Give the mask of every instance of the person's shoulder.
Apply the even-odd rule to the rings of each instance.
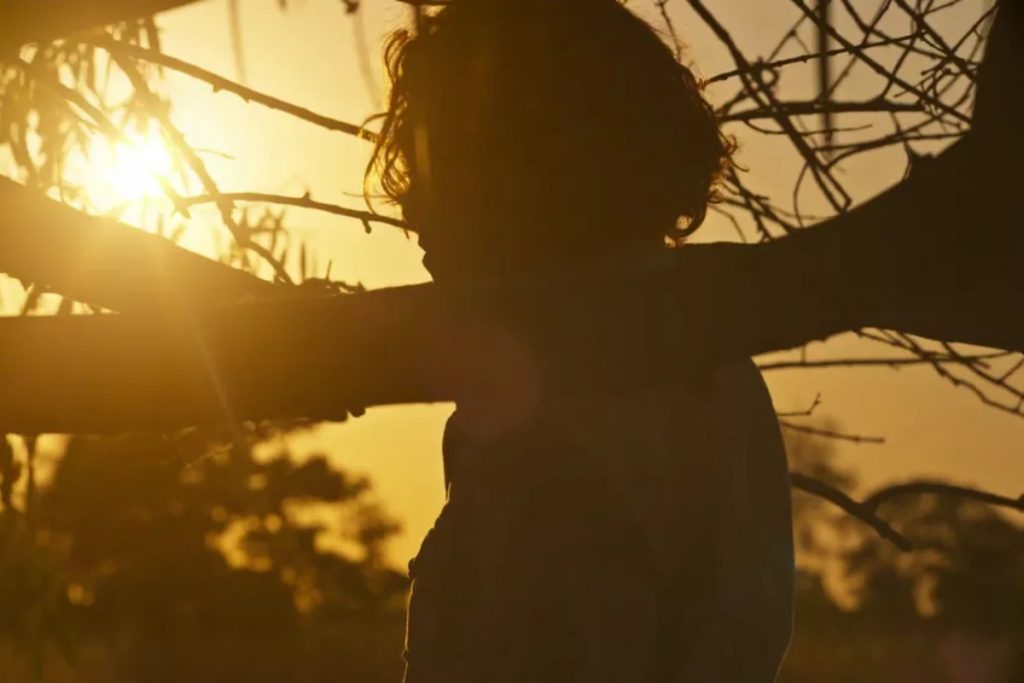
[[[711,369],[709,376],[719,390],[729,392],[745,393],[754,396],[762,396],[768,392],[762,374],[753,359],[746,358],[721,362]]]
[[[726,415],[738,425],[742,425],[745,431],[754,430],[760,432],[770,431],[774,433],[778,430],[777,418],[771,394],[759,368],[752,359],[745,358],[718,364],[711,372],[710,388],[715,405]]]

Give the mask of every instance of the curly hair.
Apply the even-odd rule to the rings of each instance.
[[[507,249],[530,248],[603,249],[672,236],[694,231],[702,222],[735,145],[724,135],[695,75],[676,56],[654,29],[615,0],[453,0],[434,15],[425,17],[416,36],[399,29],[386,42],[385,57],[391,84],[389,105],[366,178],[368,188],[375,179],[386,196],[400,205],[413,230],[421,229],[440,202],[447,216],[461,216],[474,224],[471,238]]]

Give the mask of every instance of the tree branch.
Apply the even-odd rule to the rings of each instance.
[[[373,212],[349,208],[334,204],[313,200],[308,193],[299,197],[257,192],[220,192],[215,194],[199,195],[181,198],[182,205],[186,207],[201,204],[231,201],[257,202],[291,206],[324,212],[339,216],[357,219],[364,224],[369,232],[369,226],[374,222],[408,230],[408,226],[403,220]]]
[[[376,135],[362,127],[323,115],[253,89],[190,63],[162,53],[156,50],[108,38],[84,41],[105,50],[158,65],[187,75],[207,83],[216,91],[223,91],[233,93],[247,102],[253,102],[269,108],[280,111],[328,130],[343,132],[371,142],[376,139]]]
[[[1024,512],[1024,494],[1015,499],[970,487],[955,485],[940,481],[918,480],[888,486],[877,491],[866,498],[862,504],[868,510],[875,511],[883,504],[892,499],[910,495],[932,494],[964,498],[981,502],[991,505]]]
[[[177,247],[166,239],[98,217],[91,217],[0,176],[0,270],[27,283],[37,283],[72,299],[119,311],[141,313],[165,303],[188,302],[228,303],[253,298],[264,298],[275,290],[271,284],[232,268]]]
[[[100,219],[87,219],[8,182],[1,183],[0,268],[79,300],[123,311],[143,311],[156,302],[164,304],[146,316],[0,320],[0,431],[99,431],[187,424],[225,417],[225,404],[238,420],[280,417],[340,418],[349,408],[375,404],[448,400],[487,388],[537,380],[553,391],[586,391],[670,382],[711,362],[795,347],[843,331],[875,327],[1011,350],[1024,350],[1024,327],[1016,314],[1024,297],[1024,213],[1011,151],[1023,149],[1019,97],[995,104],[1019,71],[1020,14],[1014,4],[1004,6],[990,52],[1012,61],[1008,70],[985,60],[976,129],[942,155],[916,164],[909,179],[870,201],[823,224],[762,245],[694,245],[677,250],[670,268],[577,279],[571,276],[460,289],[427,285],[330,298],[280,298],[302,290],[279,288],[176,249],[170,243]],[[714,292],[714,297],[692,296],[695,291]]]
[[[103,430],[215,419],[202,388],[211,381],[232,397],[233,413],[243,418],[298,417],[325,419],[344,415],[344,406],[446,400],[518,379],[501,374],[521,360],[555,390],[585,390],[667,382],[709,362],[789,348],[842,331],[869,326],[896,328],[931,337],[1024,350],[1024,330],[1011,314],[1024,299],[1023,244],[1011,227],[1023,211],[1011,196],[987,198],[964,177],[988,180],[966,139],[886,194],[823,225],[763,245],[701,244],[679,249],[670,268],[578,281],[567,276],[543,281],[461,289],[422,285],[326,299],[293,299],[209,309],[219,298],[194,275],[168,274],[168,282],[182,283],[174,298],[193,305],[188,318],[162,314],[130,318],[0,320],[0,420],[7,431]],[[7,182],[5,235],[20,235],[19,252],[0,245],[0,267],[78,299],[109,307],[139,310],[160,298],[164,283],[151,255],[135,260],[124,246],[111,280],[94,245],[70,242],[65,235],[38,240],[37,223],[71,221],[86,235],[94,221],[39,197],[29,202]],[[233,296],[279,296],[279,290],[239,273],[228,288]],[[106,222],[107,235],[130,233],[152,250],[178,252],[170,243]],[[220,266],[188,254],[183,261],[215,282],[229,279]],[[976,219],[982,221],[971,233],[981,253],[961,248],[961,233]],[[92,278],[76,277],[82,252]],[[715,291],[715,298],[688,296],[698,290]]]
[[[872,508],[856,501],[841,491],[815,478],[797,473],[790,473],[790,479],[793,487],[823,499],[838,507],[855,518],[870,526],[884,539],[889,541],[903,552],[910,551],[913,547],[909,540],[890,526],[886,521],[877,516]]]
[[[27,42],[51,40],[98,26],[146,16],[191,3],[197,0],[48,0],[44,3],[34,0],[5,0],[0,6],[0,54],[19,47]]]
[[[866,436],[841,432],[804,425],[797,424],[785,419],[780,419],[779,423],[781,427],[788,430],[825,438],[837,440],[846,441],[857,444],[885,444],[885,437]]]

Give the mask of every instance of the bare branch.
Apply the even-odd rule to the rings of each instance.
[[[42,42],[70,35],[76,32],[120,21],[142,17],[194,2],[196,0],[47,0],[45,11],[41,11],[40,3],[36,0],[5,0],[0,6],[0,52],[4,52],[28,42],[37,41]]]
[[[857,444],[882,444],[886,442],[884,437],[865,436],[838,432],[836,431],[803,425],[794,424],[788,420],[782,419],[779,422],[781,427],[788,430],[825,438],[851,442]]]
[[[862,113],[895,112],[922,112],[921,104],[916,103],[898,102],[875,99],[873,100],[847,102],[814,100],[806,101],[786,101],[775,107],[762,107],[723,114],[720,118],[723,122],[746,121],[776,117],[780,115],[790,116],[799,115],[818,115],[826,113],[845,113],[858,112]]]
[[[888,367],[895,368],[907,366],[932,365],[938,363],[960,364],[965,365],[987,360],[1006,357],[1011,354],[1005,352],[991,352],[982,354],[947,356],[926,353],[922,356],[908,357],[844,358],[813,360],[778,361],[758,363],[758,368],[763,372],[783,370],[862,367]]]
[[[258,91],[185,61],[148,48],[108,38],[82,40],[82,42],[100,47],[110,52],[155,64],[184,74],[209,84],[215,92],[220,91],[231,92],[247,102],[253,102],[275,110],[280,111],[328,130],[342,132],[371,142],[376,139],[375,134],[359,126],[319,114],[300,106]]]
[[[180,200],[184,206],[188,206],[225,201],[233,202],[238,201],[258,202],[292,206],[329,213],[335,215],[358,219],[366,226],[369,233],[369,224],[378,223],[392,226],[408,230],[408,226],[403,220],[372,212],[348,208],[333,204],[313,200],[308,193],[298,197],[268,193],[252,192],[219,192],[215,194],[184,197]]]
[[[917,480],[897,484],[885,487],[868,496],[862,504],[867,510],[876,511],[878,507],[891,500],[900,497],[913,495],[932,494],[962,498],[1019,511],[1024,511],[1024,494],[1016,499],[969,487],[956,485],[939,481]]]
[[[894,529],[885,521],[875,514],[874,510],[863,504],[856,501],[841,491],[815,478],[798,473],[790,473],[790,479],[793,487],[811,494],[831,503],[850,515],[871,527],[884,539],[890,542],[903,552],[913,549],[912,543],[905,537]]]

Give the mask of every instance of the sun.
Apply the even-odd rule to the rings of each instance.
[[[97,135],[90,141],[86,179],[89,195],[97,203],[111,205],[157,198],[165,195],[160,181],[173,171],[174,160],[157,127],[153,125],[142,134],[128,135],[115,143]]]
[[[169,145],[158,122],[152,121],[140,130],[125,131],[115,140],[103,135],[95,135],[79,150],[66,172],[67,182],[87,204],[89,213],[105,216],[144,231],[170,237],[178,246],[214,259],[222,252],[222,244],[209,223],[177,214],[175,202],[188,187],[187,177],[182,172],[181,159]]]

